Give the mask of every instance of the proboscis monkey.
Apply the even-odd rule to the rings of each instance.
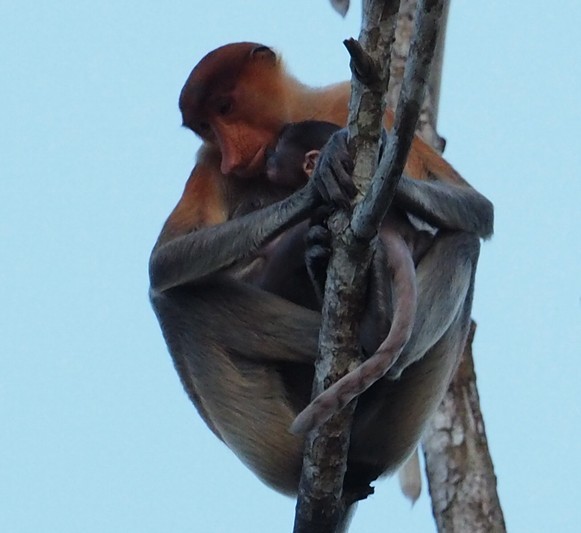
[[[314,302],[293,302],[260,285],[261,272],[276,251],[276,238],[284,239],[298,225],[311,217],[320,206],[338,204],[349,191],[349,161],[340,136],[322,154],[314,176],[299,191],[270,181],[264,173],[265,153],[273,148],[285,123],[316,119],[343,125],[347,117],[348,83],[312,90],[290,76],[272,49],[255,43],[234,43],[211,52],[194,68],[180,96],[183,123],[205,140],[181,200],[167,220],[152,253],[150,264],[151,300],[182,383],[207,425],[265,482],[283,493],[295,494],[301,472],[303,438],[287,431],[294,419],[309,403],[320,318]],[[428,420],[442,398],[462,350],[468,330],[475,273],[481,238],[492,234],[492,205],[458,176],[451,166],[420,140],[416,139],[394,199],[394,206],[439,228],[415,268],[419,290],[414,328],[393,376],[383,377],[360,396],[354,419],[344,489],[355,501],[379,475],[393,471],[414,449]],[[367,348],[372,354],[386,334],[376,333],[377,346]]]

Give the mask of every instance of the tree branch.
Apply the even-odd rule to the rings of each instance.
[[[446,31],[450,0],[445,0],[438,41],[434,53],[429,81],[426,88],[426,92],[416,131],[429,143],[442,153],[445,142],[436,133],[438,109]],[[417,0],[402,0],[399,12],[396,30],[396,38],[392,49],[390,86],[387,97],[388,106],[394,108],[400,93],[405,65],[409,52],[413,30]]]
[[[359,318],[362,312],[366,275],[373,252],[370,245],[389,206],[408,154],[420,109],[442,10],[443,0],[425,0],[419,3],[415,41],[406,70],[406,75],[394,126],[381,162],[381,172],[377,172],[378,146],[385,106],[385,95],[389,80],[389,61],[399,1],[366,0],[364,4],[362,29],[358,43],[352,40],[344,42],[350,53],[353,76],[349,118],[350,149],[354,154],[354,181],[360,190],[367,190],[371,175],[375,175],[371,191],[357,209],[352,225],[346,212],[340,210],[330,220],[333,253],[328,272],[313,392],[313,398],[360,362],[359,343]],[[351,422],[356,403],[354,400],[346,409],[307,436],[295,521],[294,533],[334,533],[345,518],[346,508],[352,503],[369,495],[372,489],[356,494],[342,494]]]
[[[348,213],[339,211],[329,221],[333,253],[328,270],[319,343],[319,356],[316,363],[313,387],[313,398],[349,371],[352,365],[361,362],[358,318],[362,313],[364,285],[373,250],[369,243],[357,242],[350,229]],[[378,154],[378,145],[385,106],[384,99],[389,77],[388,61],[394,34],[399,1],[365,0],[363,7],[363,19],[358,45],[352,39],[344,43],[351,55],[352,83],[349,118],[350,148],[354,155],[354,181],[358,187],[364,187],[374,173]],[[294,533],[335,533],[346,518],[347,507],[353,502],[370,494],[344,495],[342,489],[349,443],[352,416],[356,405],[355,401],[319,428],[307,435],[294,529]]]
[[[476,327],[473,323],[459,367],[443,401],[428,427],[423,439],[424,454],[434,517],[440,533],[472,531],[489,531],[501,533],[506,531],[502,511],[496,489],[496,480],[485,433],[483,417],[480,408],[472,352],[472,343]],[[436,131],[445,37],[445,30],[450,0],[446,0],[440,33],[417,129],[424,139],[441,152],[444,148],[445,142]],[[412,17],[416,7],[416,0],[402,0],[392,55],[390,88],[387,102],[395,102],[399,92],[412,32]]]
[[[473,322],[465,350],[459,367],[444,399],[427,430],[423,441],[433,512],[439,533],[472,531],[476,532],[483,531],[497,533],[507,532],[496,488],[496,479],[488,447],[482,414],[480,408],[472,355],[472,343],[476,327]]]
[[[388,140],[368,193],[360,204],[356,206],[353,216],[352,225],[355,235],[361,239],[369,239],[375,234],[389,207],[405,165],[414,135],[429,76],[431,62],[438,38],[443,11],[444,0],[425,0],[419,2],[413,38],[405,69],[403,82],[396,110],[394,125],[388,136]]]

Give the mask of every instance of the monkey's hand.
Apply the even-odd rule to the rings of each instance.
[[[345,208],[350,207],[350,201],[358,193],[352,179],[353,161],[348,151],[347,140],[348,131],[344,128],[332,135],[324,147],[318,160],[313,174],[311,178],[325,203]]]
[[[327,206],[322,206],[316,210],[311,218],[310,227],[305,237],[306,250],[305,251],[305,264],[317,298],[320,304],[322,305],[328,265],[331,253],[331,234],[326,224],[326,220],[332,210]]]

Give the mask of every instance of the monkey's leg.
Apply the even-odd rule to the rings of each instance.
[[[409,360],[398,379],[392,379],[387,376],[378,382],[359,398],[352,430],[348,469],[345,482],[345,487],[353,487],[356,493],[383,474],[393,472],[412,452],[421,438],[424,427],[439,405],[460,359],[469,329],[473,295],[475,267],[464,268],[467,279],[459,280],[456,293],[464,296],[452,317],[442,317],[432,316],[431,330],[438,333],[447,322],[447,328],[436,342],[431,343],[427,334],[418,331],[416,337],[412,334],[409,356],[417,357],[413,363]],[[457,250],[469,250],[474,262],[478,254],[478,239],[471,239],[468,234],[447,235],[442,241],[443,249],[432,250],[445,258],[446,247],[454,245]],[[419,301],[418,313],[429,314],[429,300],[424,292]],[[446,268],[451,268],[453,263],[463,263],[459,260],[450,262],[449,256]],[[439,283],[450,279],[446,276],[441,276]],[[467,290],[460,287],[467,281]]]
[[[303,439],[288,433],[288,428],[300,408],[308,403],[312,379],[313,363],[316,356],[320,315],[246,284],[222,278],[214,278],[201,285],[190,284],[155,295],[152,302],[159,319],[165,339],[183,384],[204,419],[247,466],[265,482],[284,493],[296,493],[301,468]]]
[[[393,315],[391,327],[388,334],[374,354],[352,371],[334,383],[310,403],[308,407],[299,414],[292,424],[290,431],[298,434],[305,433],[320,425],[334,414],[342,409],[353,399],[358,396],[383,377],[397,359],[412,334],[417,297],[416,292],[416,276],[410,250],[400,233],[394,228],[386,227],[382,229],[381,240],[386,249],[389,275],[392,281],[393,307]],[[376,296],[372,292],[371,297]]]
[[[320,304],[308,274],[305,259],[305,239],[308,228],[308,222],[304,221],[290,229],[259,251],[259,256],[265,259],[259,274],[251,280],[252,284],[266,291],[277,295],[284,299],[306,308],[314,310],[320,310]]]

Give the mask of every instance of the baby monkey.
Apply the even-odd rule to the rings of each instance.
[[[393,206],[384,220],[379,231],[376,251],[370,272],[368,301],[372,302],[369,313],[373,316],[362,320],[362,347],[369,357],[359,366],[336,382],[308,405],[297,417],[291,427],[291,432],[297,434],[305,433],[320,425],[388,373],[396,379],[404,368],[397,368],[396,362],[411,337],[417,309],[417,291],[415,266],[433,239],[430,233],[421,231],[412,226],[404,212]],[[322,149],[339,127],[331,123],[316,121],[307,121],[287,125],[282,131],[275,149],[267,157],[267,176],[270,181],[280,186],[295,190],[303,187],[312,176]],[[328,211],[320,216],[313,216],[306,237],[306,253],[297,255],[304,258],[320,309],[330,254],[330,233],[323,222]],[[346,178],[340,185],[343,191],[336,191],[332,196],[346,204],[357,192],[352,181]],[[273,260],[264,270],[264,281],[279,275],[284,270]],[[350,158],[336,158],[333,164],[344,165]],[[305,228],[296,236],[288,239],[304,237]],[[345,168],[340,174],[349,175],[351,169]],[[391,316],[391,325],[385,337],[389,322]]]

